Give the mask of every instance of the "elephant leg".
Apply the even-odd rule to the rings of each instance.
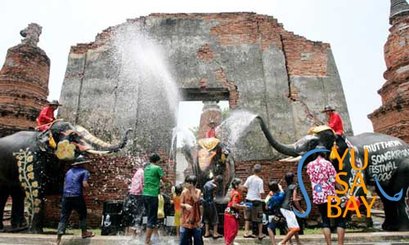
[[[409,231],[409,187],[406,186],[406,188],[404,188],[403,196],[401,200],[399,201],[397,209],[397,214],[399,221],[399,225],[398,230],[401,231]]]
[[[409,176],[409,158],[407,161],[403,161],[400,166],[408,166],[408,167],[402,167],[398,169],[396,176],[393,180],[393,184],[392,193],[397,193],[403,189],[403,195],[400,201],[396,202],[396,218],[395,223],[398,223],[398,230],[403,231],[409,231],[409,184],[407,178],[408,174]]]
[[[20,228],[26,225],[25,219],[24,216],[24,206],[25,192],[19,187],[17,187],[12,189],[11,193],[12,199],[12,208],[11,221],[11,225],[13,229],[18,228]]]
[[[8,190],[8,188],[0,188],[0,230],[3,230],[4,228],[3,223],[4,211],[5,205],[7,201],[9,195]]]
[[[397,214],[396,209],[397,211],[396,203],[394,202],[392,202],[382,197],[381,198],[384,208],[385,215],[385,219],[382,225],[382,229],[388,231],[395,231],[398,229],[396,219],[397,221]]]

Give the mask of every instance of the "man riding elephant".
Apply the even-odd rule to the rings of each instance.
[[[8,196],[12,197],[13,204],[12,211],[12,223],[13,227],[20,227],[24,226],[24,198],[29,205],[28,209],[28,227],[31,232],[37,233],[42,232],[42,223],[44,199],[47,183],[51,179],[58,177],[63,170],[65,161],[71,161],[81,154],[105,154],[118,151],[126,145],[129,129],[119,144],[113,145],[106,143],[92,135],[84,128],[80,126],[75,126],[70,123],[56,120],[50,126],[48,130],[44,132],[32,131],[21,131],[5,137],[0,138],[0,228],[3,228],[3,212]]]

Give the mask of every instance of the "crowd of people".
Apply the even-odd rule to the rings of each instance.
[[[264,188],[264,181],[260,175],[262,168],[260,164],[254,164],[253,169],[253,174],[247,177],[243,184],[241,179],[235,178],[231,183],[229,199],[221,221],[215,200],[215,192],[217,188],[223,181],[223,177],[218,175],[207,181],[201,189],[197,188],[197,178],[194,174],[186,176],[184,183],[173,186],[172,196],[170,201],[174,208],[174,225],[181,245],[203,244],[203,237],[217,239],[224,237],[225,244],[229,245],[233,244],[240,227],[240,217],[244,216],[244,230],[243,237],[262,240],[266,237],[264,229],[266,225],[271,244],[287,244],[294,236],[296,244],[301,244],[298,234],[301,228],[299,221],[293,210],[303,213],[304,211],[300,204],[301,199],[297,190],[297,185],[294,181],[295,174],[289,171],[283,178],[286,183],[285,189],[281,185],[281,181],[268,181],[269,191],[266,195]],[[149,157],[149,161],[139,166],[132,179],[127,197],[124,203],[124,223],[127,227],[126,233],[137,236],[143,233],[142,227],[146,227],[145,236],[145,244],[151,244],[158,236],[158,225],[162,223],[165,217],[164,205],[165,199],[162,190],[163,185],[172,183],[165,175],[162,168],[158,164],[161,159],[159,155],[155,153]],[[61,217],[57,233],[57,244],[61,243],[61,238],[65,231],[70,214],[74,210],[78,211],[83,238],[94,237],[94,233],[87,231],[86,224],[86,208],[83,196],[83,189],[88,187],[89,172],[84,166],[88,162],[81,155],[72,165],[65,177]],[[327,244],[331,244],[330,220],[327,213],[327,196],[335,195],[335,170],[325,153],[321,152],[314,156],[314,160],[307,164],[307,173],[311,179],[313,202],[317,206],[322,218],[323,233]],[[42,111],[37,121],[41,132],[55,120],[53,113],[61,104],[56,101],[52,101]],[[326,106],[322,112],[328,114],[328,124],[334,131],[339,139],[343,140],[343,131],[342,120],[332,107]],[[337,226],[338,244],[343,244],[345,232],[345,221],[342,217],[335,220]],[[215,137],[215,124],[212,120],[209,124],[210,130],[206,133],[206,137]],[[285,234],[282,240],[276,243],[276,228]],[[223,235],[219,233],[219,224],[223,220]],[[146,225],[142,220],[146,216]]]
[[[264,181],[260,176],[262,169],[261,164],[254,164],[253,169],[253,174],[247,178],[244,184],[240,178],[233,179],[229,193],[229,200],[225,209],[223,219],[219,217],[214,197],[215,189],[223,180],[221,176],[215,176],[200,189],[197,188],[197,177],[193,175],[186,176],[184,183],[174,186],[171,201],[174,207],[174,224],[180,245],[197,244],[204,244],[203,238],[209,238],[218,239],[224,237],[225,245],[233,244],[240,228],[240,218],[244,217],[244,230],[243,237],[263,240],[266,236],[266,230],[272,244],[288,244],[294,236],[295,244],[301,244],[298,234],[302,225],[293,210],[303,213],[304,211],[301,205],[294,173],[288,172],[282,178],[286,184],[284,189],[279,181],[272,180],[268,182],[269,191],[265,194],[264,187]],[[147,216],[145,239],[145,244],[149,244],[158,239],[158,227],[161,223],[158,219],[161,211],[160,205],[156,204],[161,201],[160,185],[169,181],[163,176],[161,168],[155,164],[160,157],[155,154],[150,157],[150,162],[139,168],[134,175],[130,188],[130,192],[125,205],[127,210],[125,216],[129,227],[128,232],[136,237],[143,234],[143,215]],[[307,164],[307,172],[310,177],[313,189],[313,203],[317,205],[322,218],[323,231],[327,244],[331,244],[330,220],[327,214],[327,196],[335,194],[335,169],[327,159],[325,153],[320,153],[315,156],[315,160]],[[338,244],[343,244],[345,229],[345,220],[341,218],[335,219],[338,229]],[[276,242],[276,229],[285,234],[280,242]],[[219,229],[219,222],[223,222],[222,229]]]

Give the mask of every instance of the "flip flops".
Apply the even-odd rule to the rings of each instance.
[[[256,238],[256,236],[252,234],[248,235],[245,235],[242,237],[247,238]]]
[[[82,237],[83,239],[88,238],[94,237],[95,235],[95,233],[87,231],[82,233]]]
[[[263,236],[257,238],[260,240],[260,241],[264,239],[266,236],[267,235],[261,235]]]

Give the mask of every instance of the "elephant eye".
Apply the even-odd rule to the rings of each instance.
[[[71,132],[68,137],[70,142],[74,141],[78,141],[79,137],[79,135],[75,132]]]

